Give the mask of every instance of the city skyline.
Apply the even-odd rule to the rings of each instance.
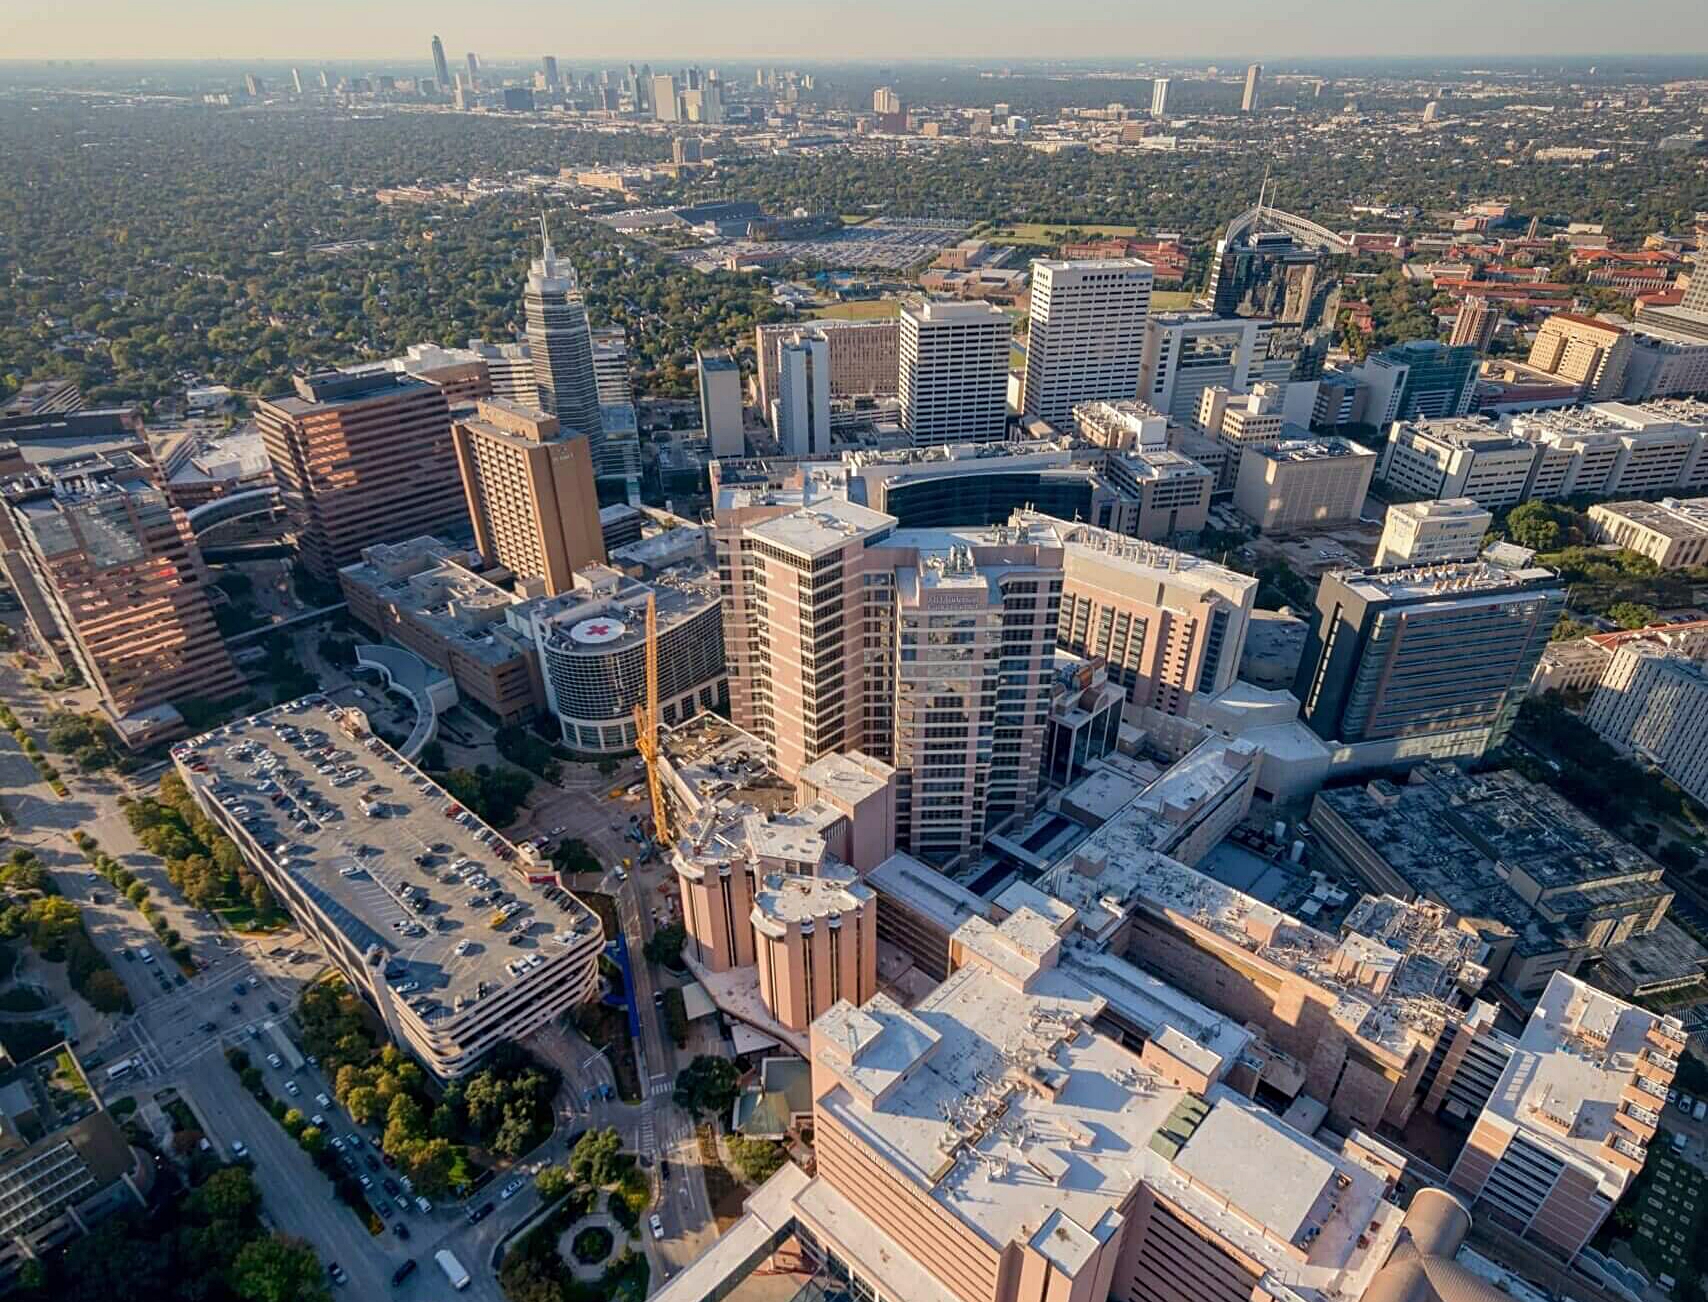
[[[1312,7],[1310,23],[1290,9],[1237,0],[1223,11],[1220,31],[1238,31],[1241,49],[1217,55],[1204,50],[1202,24],[1195,14],[1145,5],[1114,16],[1086,0],[1053,10],[1051,22],[1016,45],[1010,33],[1033,14],[1010,1],[976,8],[965,0],[948,0],[925,11],[890,0],[878,0],[840,35],[835,58],[905,63],[927,58],[1043,59],[1088,57],[1083,24],[1096,22],[1101,50],[1121,49],[1131,59],[1209,58],[1243,72],[1245,59],[1387,57],[1387,28],[1351,0],[1330,0]],[[244,47],[284,62],[294,58],[420,58],[435,31],[455,50],[482,45],[492,29],[468,29],[468,10],[442,1],[410,5],[384,0],[353,9],[319,0],[290,4],[260,0],[235,17],[230,7],[203,0],[173,7],[171,23],[155,5],[88,0],[72,9],[32,3],[0,22],[0,42],[15,59],[245,59]],[[569,61],[631,57],[665,30],[684,57],[728,60],[823,59],[827,53],[819,13],[765,0],[748,6],[740,24],[683,0],[660,0],[641,23],[614,13],[564,14],[537,0],[523,0],[511,13],[540,49],[577,50]],[[1605,0],[1567,0],[1552,7],[1547,50],[1539,50],[1530,13],[1489,10],[1467,0],[1443,0],[1427,28],[1410,31],[1408,57],[1620,58],[1708,51],[1708,13],[1686,0],[1655,0],[1640,30],[1620,29],[1630,48],[1607,51],[1606,24],[1618,11]],[[280,48],[278,22],[288,19],[288,31],[339,31],[341,49]],[[1464,23],[1477,32],[1479,52],[1469,55],[1463,43]],[[539,53],[505,50],[490,59],[537,58]]]

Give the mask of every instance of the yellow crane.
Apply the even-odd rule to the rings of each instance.
[[[658,651],[655,595],[649,592],[646,607],[645,648],[645,700],[634,707],[636,730],[636,745],[646,765],[648,785],[654,820],[654,840],[661,846],[668,846],[672,840],[659,765],[658,748]]]

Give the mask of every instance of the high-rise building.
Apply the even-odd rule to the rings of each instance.
[[[880,115],[891,116],[899,114],[903,111],[902,101],[896,91],[892,87],[884,86],[876,89],[873,93],[873,112]]]
[[[819,320],[810,326],[827,344],[831,400],[864,397],[894,397],[898,392],[899,373],[900,317],[867,321]],[[768,421],[772,400],[777,396],[779,348],[782,340],[795,334],[801,328],[796,324],[756,326],[755,341],[757,380],[762,414]]]
[[[1073,260],[1033,260],[1026,359],[1020,410],[1065,430],[1075,405],[1098,400],[1128,400],[1137,393],[1145,323],[1148,315],[1153,277],[1152,266],[1138,258]]]
[[[256,416],[303,564],[313,575],[331,581],[340,567],[358,561],[365,546],[432,533],[451,538],[467,535],[468,517],[450,431],[450,411],[444,390],[434,383],[377,366],[351,372],[325,371],[296,376],[293,393],[257,403]]]
[[[558,90],[561,86],[561,82],[557,58],[552,55],[544,55],[541,62],[542,72],[544,76],[546,89],[551,90]]]
[[[1615,748],[1656,764],[1671,780],[1698,801],[1708,800],[1708,748],[1702,741],[1708,734],[1708,674],[1702,662],[1652,641],[1634,639],[1617,648],[1583,717],[1585,722]]]
[[[778,356],[778,393],[771,416],[773,430],[785,454],[801,457],[828,455],[831,447],[829,345],[820,333],[804,329],[780,342]]]
[[[712,455],[716,457],[739,457],[745,453],[745,439],[742,414],[741,378],[739,365],[727,349],[696,349],[697,375],[702,427],[709,442]]]
[[[1150,113],[1153,118],[1160,119],[1167,117],[1168,97],[1171,83],[1169,78],[1156,78],[1153,82],[1152,96]]]
[[[1585,1247],[1643,1168],[1687,1040],[1680,1019],[1647,1012],[1560,971],[1547,984],[1449,1176],[1449,1186],[1472,1199],[1472,1210],[1564,1262],[1571,1260]]]
[[[1483,538],[1492,521],[1492,514],[1468,496],[1437,500],[1430,499],[1389,505],[1374,562],[1377,567],[1426,565],[1474,560],[1482,550]]]
[[[1012,322],[1005,312],[987,302],[951,302],[929,299],[903,306],[900,316],[899,381],[903,426],[915,446],[960,442],[999,441],[1005,436],[1007,423],[1007,381]]]
[[[1480,353],[1486,353],[1494,338],[1500,319],[1500,310],[1493,302],[1480,295],[1466,295],[1456,315],[1449,341],[1450,346],[1470,346]]]
[[[532,263],[525,293],[526,332],[539,393],[538,406],[556,416],[565,434],[585,437],[591,441],[595,466],[599,465],[604,440],[589,321],[573,267],[557,259],[542,217],[543,255]]]
[[[1241,103],[1241,112],[1252,113],[1258,110],[1260,83],[1263,65],[1256,63],[1247,66]]]
[[[539,394],[529,347],[526,342],[493,344],[471,338],[468,349],[487,367],[492,396],[529,406],[537,405]]]
[[[1554,313],[1541,325],[1528,358],[1528,365],[1579,385],[1579,396],[1587,402],[1617,399],[1623,394],[1626,372],[1633,350],[1632,333],[1622,325],[1572,313]]]
[[[789,782],[820,756],[857,749],[897,769],[896,844],[923,858],[945,863],[977,847],[986,835],[1033,808],[1038,794],[1062,563],[1059,523],[1042,517],[990,528],[897,530],[895,518],[840,498],[814,499],[808,493],[734,493],[720,497],[716,530],[720,572],[727,574],[724,608],[732,719],[763,742],[778,773]]]
[[[293,67],[291,70],[291,76],[293,92],[300,97],[303,93],[303,87],[300,70]]]
[[[1341,237],[1319,224],[1272,207],[1264,192],[1256,205],[1232,220],[1217,243],[1208,291],[1216,317],[1255,317],[1309,331],[1334,322],[1339,299],[1339,277],[1333,274],[1334,260],[1349,255],[1353,247]]]
[[[1564,589],[1554,572],[1539,568],[1509,570],[1483,561],[1386,569],[1329,571],[1321,580],[1294,691],[1302,703],[1302,718],[1321,737],[1350,749],[1355,764],[1382,765],[1426,758],[1473,758],[1500,744],[1509,732],[1544,647],[1564,605]]]
[[[244,85],[246,94],[252,98],[259,98],[265,94],[266,89],[264,81],[255,74],[245,74]]]
[[[1056,522],[1064,544],[1062,597],[1057,636],[1058,646],[1079,656],[1104,658],[1111,681],[1121,686],[1131,706],[1184,715],[1194,695],[1217,695],[1235,682],[1258,586],[1256,579],[1191,555],[1084,524]]]
[[[31,475],[9,481],[0,492],[0,538],[6,566],[38,642],[59,663],[71,662],[98,692],[110,721],[127,745],[144,745],[183,726],[171,704],[190,698],[215,700],[230,696],[244,685],[215,623],[207,594],[209,578],[185,516],[156,484],[152,465],[129,452],[111,452],[35,467]]]
[[[1267,339],[1258,320],[1220,317],[1207,313],[1152,312],[1146,321],[1137,397],[1174,421],[1189,426],[1197,421],[1203,391],[1219,385],[1233,393],[1246,393],[1254,381],[1261,379]]]
[[[479,60],[475,52],[469,51],[466,55],[466,61],[470,90],[476,90],[480,89],[480,67]]]
[[[443,43],[440,37],[436,35],[432,38],[431,50],[436,78],[440,92],[447,92],[452,84],[452,78],[450,73]]]
[[[654,119],[663,122],[676,122],[681,120],[675,77],[670,74],[659,74],[651,77],[648,96]]]
[[[503,565],[525,583],[550,596],[571,588],[576,570],[605,560],[589,441],[562,434],[556,416],[500,400],[481,400],[473,418],[461,418],[452,425],[457,457],[476,543],[486,566]]]
[[[696,136],[677,136],[672,141],[672,160],[678,166],[689,163],[697,163],[703,161],[704,155],[702,140]]]
[[[1398,420],[1463,416],[1471,410],[1480,354],[1469,345],[1448,346],[1432,340],[1414,340],[1369,354],[1355,372],[1364,390],[1364,422],[1384,429]]]

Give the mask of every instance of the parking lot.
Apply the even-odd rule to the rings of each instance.
[[[717,246],[719,254],[765,253],[786,255],[789,261],[809,262],[833,268],[903,271],[959,240],[967,228],[961,224],[879,217],[860,225],[818,238],[760,243],[740,240]]]

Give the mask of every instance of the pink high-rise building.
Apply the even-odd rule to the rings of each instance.
[[[733,720],[763,742],[773,767],[788,782],[822,756],[859,749],[897,769],[896,834],[899,845],[924,859],[945,863],[978,847],[985,835],[1034,807],[1038,793],[1063,554],[1059,522],[1034,516],[1019,524],[969,529],[897,529],[894,517],[836,497],[814,498],[811,480],[801,490],[734,490],[721,494],[716,528]]]

